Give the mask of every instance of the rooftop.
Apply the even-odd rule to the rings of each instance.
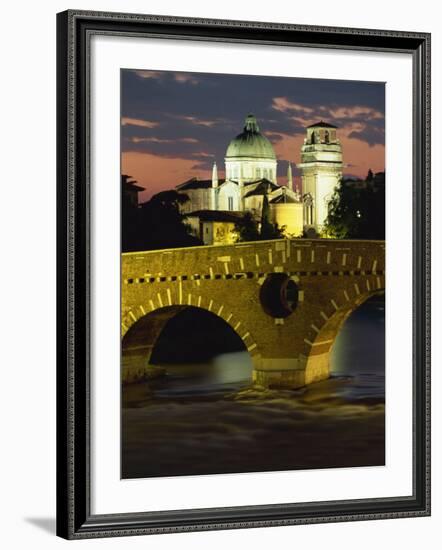
[[[336,126],[331,124],[323,121],[322,120],[318,122],[307,126],[307,128],[314,128],[318,127],[325,128],[331,128],[335,129],[338,127]]]
[[[299,202],[296,198],[289,194],[285,192],[284,192],[269,201],[270,204],[278,204],[282,203],[286,204],[299,203]]]
[[[244,212],[234,211],[212,210],[199,210],[187,214],[188,217],[198,217],[202,221],[209,221],[232,222],[236,223],[239,220],[244,216]]]
[[[180,190],[203,189],[212,188],[212,179],[206,179],[202,180],[196,177],[193,177],[185,182],[176,186],[176,189]],[[219,179],[218,184],[220,185],[226,181],[223,179]]]
[[[266,195],[270,192],[281,187],[276,184],[272,182],[265,178],[251,183],[257,184],[255,188],[248,192],[243,196],[246,198],[251,196],[262,195]]]

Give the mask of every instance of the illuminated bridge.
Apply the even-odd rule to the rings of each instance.
[[[328,240],[313,240],[296,239],[240,243],[234,245],[197,247],[122,254],[122,324],[123,382],[131,382],[145,378],[157,340],[167,323],[186,308],[192,307],[208,311],[229,325],[239,335],[252,358],[254,382],[263,386],[293,388],[325,379],[329,376],[330,351],[344,321],[362,302],[385,289],[385,241]]]

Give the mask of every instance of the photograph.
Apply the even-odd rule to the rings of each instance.
[[[242,4],[223,18],[203,17],[189,7],[189,16],[70,10],[57,13],[57,536],[68,539],[168,534],[302,525],[301,534],[319,524],[346,523],[347,541],[353,541],[352,525],[397,518],[406,519],[431,515],[430,390],[430,66],[430,32],[396,26],[397,12],[382,7],[392,31],[364,12],[364,26],[345,21],[315,22],[323,9],[335,16],[337,7],[324,3],[308,24],[274,18],[249,20]]]
[[[341,468],[377,467],[386,465],[385,408],[385,244],[386,211],[385,202],[385,82],[154,70],[147,67],[120,69],[121,191],[121,479]]]

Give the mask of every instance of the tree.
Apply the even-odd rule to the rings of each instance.
[[[325,236],[337,238],[385,239],[385,175],[381,173],[374,175],[370,170],[365,180],[342,179],[329,204],[329,211],[324,230]]]
[[[242,242],[255,241],[259,240],[260,236],[258,224],[251,212],[246,212],[242,218],[235,223],[235,231],[237,235],[237,242]]]
[[[238,235],[237,242],[244,242],[279,239],[284,238],[284,227],[281,228],[276,224],[271,223],[266,216],[263,216],[260,225],[251,212],[246,212],[242,218],[235,224],[235,231]]]
[[[122,252],[171,248],[201,245],[202,241],[190,234],[190,226],[185,223],[185,217],[180,211],[180,206],[189,200],[187,196],[173,190],[161,192],[155,195],[148,201],[135,208],[122,210]]]
[[[278,224],[270,222],[270,209],[267,194],[265,194],[263,200],[262,215],[260,233],[260,240],[266,240],[279,239],[284,237],[284,231],[285,227],[280,228]]]

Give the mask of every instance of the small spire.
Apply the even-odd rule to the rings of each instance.
[[[291,163],[289,160],[288,164],[287,173],[287,185],[290,190],[293,190],[293,179]]]
[[[214,161],[212,171],[212,187],[214,188],[218,187],[218,177],[216,161]]]

